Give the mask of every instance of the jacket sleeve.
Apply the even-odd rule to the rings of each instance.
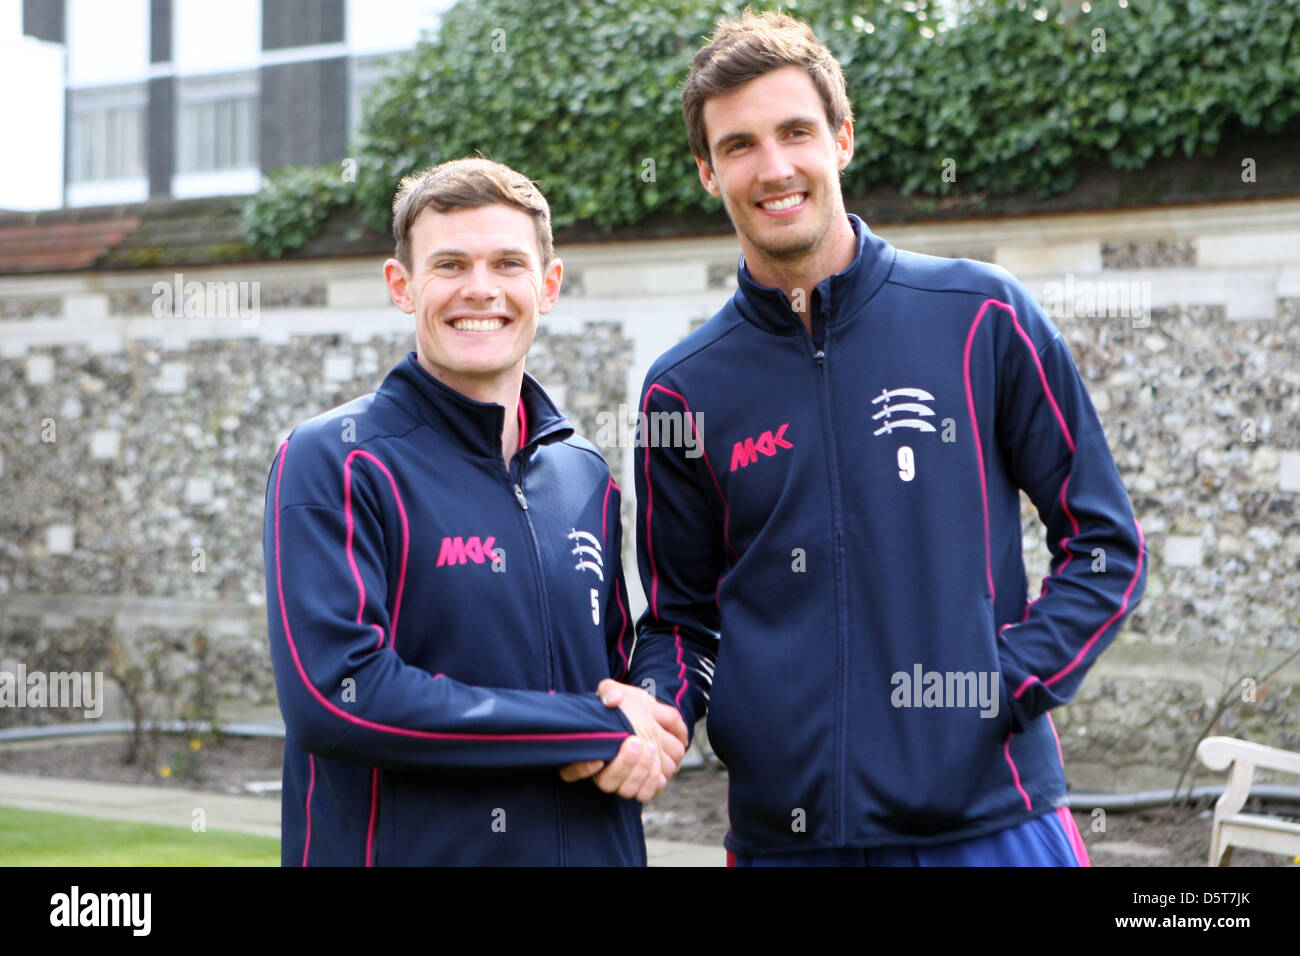
[[[1093,405],[1065,341],[1037,305],[1016,283],[1001,310],[996,428],[1001,453],[1016,483],[1032,500],[1044,524],[1052,560],[1039,597],[1027,606],[1022,620],[1002,625],[998,648],[1013,730],[1020,730],[1033,718],[1072,699],[1089,667],[1116,636],[1126,615],[1136,606],[1145,585],[1146,557],[1143,538]]]
[[[621,682],[628,682],[634,639],[634,623],[630,617],[622,555],[621,489],[610,476],[605,500],[604,535],[606,560],[612,583],[602,612],[606,635],[610,676]]]
[[[638,440],[635,455],[638,536],[637,547],[639,569],[648,605],[638,624],[638,635],[629,683],[644,684],[652,679],[655,696],[679,709],[692,736],[695,722],[706,712],[719,641],[717,590],[725,568],[721,519],[701,480],[702,458],[690,458],[682,447],[650,447]],[[641,409],[648,415],[657,411],[686,413],[687,422],[694,420],[683,396],[668,387],[648,381],[643,391]]]
[[[352,469],[352,493],[336,505],[319,503],[320,495],[281,495],[295,484],[292,471],[313,469],[313,449],[292,437],[280,449],[269,476],[264,533],[269,635],[279,699],[288,735],[301,747],[320,756],[398,770],[491,770],[559,767],[578,761],[611,759],[632,729],[620,711],[605,708],[595,695],[470,686],[407,664],[391,646],[391,620],[387,609],[389,557],[382,518],[368,489],[365,469]],[[288,503],[302,497],[314,503]]]

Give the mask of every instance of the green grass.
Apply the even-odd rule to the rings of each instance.
[[[0,866],[277,866],[280,861],[279,839],[219,830],[196,832],[184,827],[144,824],[0,807]]]

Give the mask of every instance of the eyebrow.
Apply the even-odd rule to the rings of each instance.
[[[817,120],[811,117],[803,116],[797,116],[783,121],[776,126],[777,132],[784,132],[793,127],[800,126],[815,126]],[[752,138],[752,133],[738,131],[725,134],[714,143],[713,149],[718,152],[735,141]]]
[[[435,249],[423,260],[426,267],[433,263],[437,259],[447,258],[458,259],[466,259],[471,258],[470,253],[464,249],[450,248]],[[489,257],[494,259],[511,257],[520,258],[532,262],[532,256],[526,248],[520,247],[506,247],[493,250]]]

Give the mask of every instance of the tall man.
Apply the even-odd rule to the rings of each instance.
[[[725,843],[739,864],[1080,864],[1088,859],[1068,811],[1061,753],[1048,710],[1069,700],[1140,596],[1145,578],[1142,538],[1092,405],[1062,338],[1015,278],[994,265],[911,254],[891,247],[845,210],[838,177],[854,153],[852,117],[839,65],[805,25],[781,14],[724,22],[696,57],[683,93],[683,113],[702,185],[723,202],[743,249],[736,294],[708,323],[655,361],[644,382],[642,411],[699,414],[708,425],[703,457],[669,447],[637,449],[639,564],[648,600],[630,681],[653,677],[659,696],[677,705],[690,725],[708,709],[710,742],[729,768],[731,831]],[[1047,528],[1052,565],[1039,599],[1029,602],[1022,557],[1018,488],[1028,492]]]
[[[281,861],[285,864],[645,864],[645,848],[638,805],[661,791],[682,758],[688,733],[676,710],[609,678],[626,672],[631,643],[620,556],[619,491],[599,453],[575,432],[523,366],[541,315],[552,310],[560,290],[563,263],[554,256],[548,202],[528,179],[505,166],[479,159],[448,162],[403,181],[394,204],[395,254],[383,272],[394,304],[416,318],[416,349],[389,374],[377,391],[306,422],[280,447],[269,476],[264,534],[271,650],[286,733]],[[566,779],[598,772],[594,785],[562,782]]]

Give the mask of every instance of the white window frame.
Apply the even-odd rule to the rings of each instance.
[[[133,183],[147,179],[145,143],[148,95],[146,84],[132,84],[70,90],[68,170],[69,185]]]
[[[260,79],[257,70],[194,77],[178,77],[176,81],[175,164],[172,179],[172,194],[175,198],[256,192],[260,181],[258,153]]]

